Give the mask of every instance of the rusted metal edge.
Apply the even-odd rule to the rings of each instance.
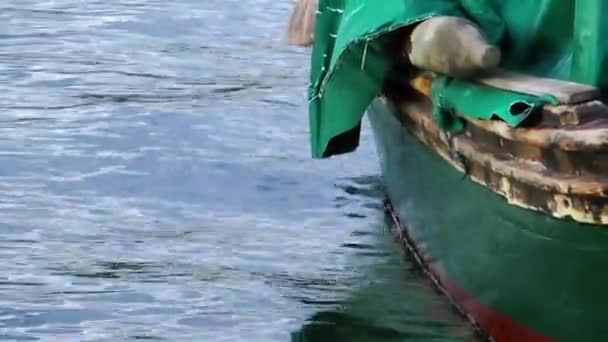
[[[473,329],[474,333],[480,338],[487,341],[492,341],[490,337],[482,330],[479,324],[472,315],[467,314],[462,307],[450,293],[437,275],[433,273],[424,260],[421,251],[419,250],[415,241],[409,233],[406,225],[402,223],[395,210],[390,199],[387,195],[384,201],[384,210],[389,220],[390,229],[396,237],[402,243],[405,248],[404,252],[409,256],[440,293],[449,301],[452,306],[461,316],[467,320]]]

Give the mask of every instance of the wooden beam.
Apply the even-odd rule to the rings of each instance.
[[[499,69],[483,76],[476,78],[475,82],[501,89],[538,96],[551,95],[557,99],[562,104],[574,104],[597,99],[600,97],[600,92],[597,88],[590,86],[572,82],[532,76]]]
[[[600,90],[594,87],[582,84],[554,79],[531,76],[500,69],[478,77],[472,81],[496,88],[505,90],[538,96],[551,95],[557,99],[563,105],[570,105],[599,99],[601,95]],[[430,84],[435,76],[431,73],[427,72],[423,72],[411,80],[410,83],[414,88],[426,96],[430,96]]]

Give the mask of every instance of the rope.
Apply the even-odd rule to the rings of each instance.
[[[361,70],[364,70],[365,64],[366,61],[369,44],[369,40],[366,40],[366,41],[362,57],[361,68]]]

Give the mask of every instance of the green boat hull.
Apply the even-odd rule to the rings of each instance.
[[[395,214],[407,229],[407,234],[415,244],[422,263],[461,310],[471,318],[493,341],[608,341],[608,276],[604,268],[608,265],[608,232],[605,228],[552,218],[540,213],[509,205],[505,199],[469,179],[420,142],[403,127],[382,101],[376,99],[367,112],[374,134],[385,185]]]

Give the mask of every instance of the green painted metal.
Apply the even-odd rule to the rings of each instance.
[[[311,70],[311,82],[309,87],[311,144],[313,157],[320,158],[351,151],[358,145],[359,123],[366,108],[379,91],[391,61],[386,49],[391,32],[433,16],[448,15],[462,16],[477,22],[490,40],[502,46],[504,58],[503,67],[535,75],[576,81],[604,88],[608,84],[606,64],[608,33],[608,21],[601,19],[608,3],[604,0],[540,0],[532,1],[510,0],[383,0],[380,6],[376,0],[320,0],[316,24]],[[521,120],[508,114],[513,94],[506,97],[495,95],[496,89],[481,87],[472,92],[469,85],[463,87],[463,82],[447,82],[442,89],[447,94],[453,94],[450,105],[461,112],[459,108],[481,97],[499,99],[483,107],[477,106],[477,116],[487,118],[495,114],[515,127]],[[531,102],[530,97],[523,95],[522,101]],[[533,100],[533,104],[543,100]]]
[[[504,199],[491,191],[469,180],[407,132],[387,110],[378,100],[370,106],[369,117],[373,128],[385,184],[394,207],[421,249],[430,255],[438,267],[454,282],[484,304],[501,312],[517,322],[558,341],[608,341],[608,325],[604,322],[608,314],[608,272],[604,271],[608,263],[608,230],[564,220],[557,220],[536,212],[509,205]]]

